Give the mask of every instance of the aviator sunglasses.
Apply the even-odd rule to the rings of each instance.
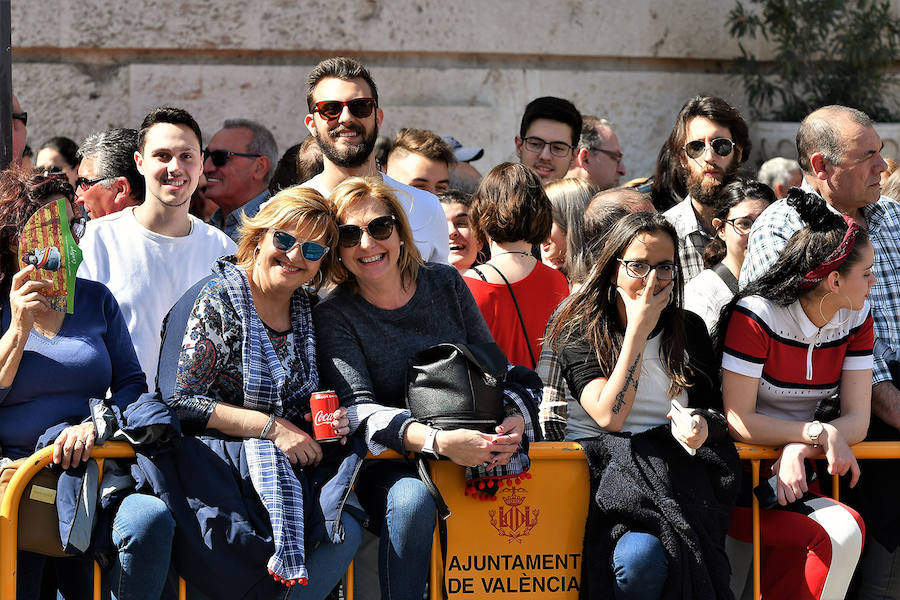
[[[392,215],[387,215],[373,219],[366,225],[362,227],[350,224],[339,225],[339,242],[342,247],[348,248],[352,248],[360,243],[363,231],[367,232],[370,236],[376,240],[382,241],[387,239],[392,235],[396,218]]]
[[[276,250],[287,253],[296,246],[300,246],[301,253],[304,259],[312,261],[319,261],[329,251],[329,247],[315,242],[305,241],[298,241],[296,237],[284,231],[278,230],[272,230],[272,237],[273,245]]]
[[[714,153],[721,157],[728,157],[732,152],[735,145],[733,141],[727,138],[717,138],[710,141],[709,145]],[[682,149],[689,158],[693,159],[697,159],[705,152],[707,145],[705,140],[694,140],[684,145]]]
[[[350,114],[355,117],[362,119],[370,116],[376,106],[376,102],[374,98],[369,97],[367,98],[359,98],[348,101],[328,100],[322,101],[315,103],[314,112],[318,112],[322,117],[328,120],[337,119],[341,114],[345,105],[349,110]]]

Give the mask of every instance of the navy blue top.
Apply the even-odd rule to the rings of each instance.
[[[74,417],[79,422],[89,414],[88,400],[92,398],[105,398],[109,388],[113,391],[112,400],[122,410],[147,390],[146,380],[135,353],[128,331],[116,300],[103,284],[79,278],[76,285],[74,314],[66,314],[58,334],[49,339],[32,329],[12,386],[0,388],[0,443],[4,457],[19,458],[33,454],[37,438],[50,427]],[[10,321],[10,304],[7,296],[0,305],[0,335],[8,329]]]

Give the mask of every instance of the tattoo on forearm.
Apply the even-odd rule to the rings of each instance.
[[[611,412],[617,415],[625,404],[625,396],[629,389],[629,387],[633,385],[636,390],[638,379],[639,378],[634,375],[641,357],[641,352],[635,357],[634,361],[629,368],[623,389],[617,394],[615,402]]]

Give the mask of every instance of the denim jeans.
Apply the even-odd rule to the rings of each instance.
[[[616,600],[659,600],[668,574],[667,558],[660,540],[651,534],[629,531],[622,536],[617,543],[611,559],[614,576],[615,596]]]
[[[321,542],[306,553],[306,564],[309,575],[307,586],[294,585],[291,589],[288,598],[292,600],[322,600],[328,595],[342,577],[352,561],[361,541],[362,535],[362,527],[355,518],[344,512],[340,518],[344,529],[344,541],[340,544],[333,544],[329,542]]]
[[[104,588],[110,592],[113,600],[159,599],[167,576],[174,530],[174,520],[162,500],[143,494],[131,494],[122,501],[113,519],[112,540],[117,550],[110,571],[104,574]],[[91,562],[85,557],[55,559],[20,551],[17,583],[17,598],[21,600],[35,600],[38,596],[41,574],[45,564],[51,565],[57,570],[61,596],[69,600],[91,597]]]
[[[426,587],[432,542],[432,535],[436,522],[437,513],[435,504],[427,490],[410,465],[404,462],[381,460],[370,463],[360,476],[356,489],[357,496],[370,517],[370,529],[380,535],[379,556],[379,572],[382,600],[421,600]]]

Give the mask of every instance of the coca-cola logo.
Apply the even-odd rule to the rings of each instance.
[[[331,425],[334,421],[334,413],[330,413],[323,410],[315,413],[314,418],[314,425],[318,426],[325,425]]]

